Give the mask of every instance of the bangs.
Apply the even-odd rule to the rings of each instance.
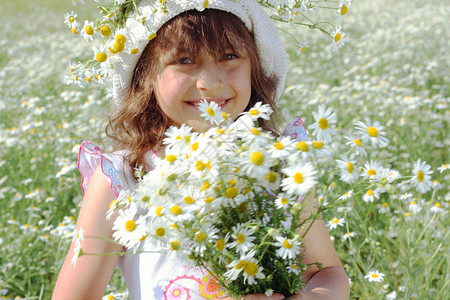
[[[236,16],[230,13],[224,11],[212,9],[206,9],[202,12],[195,10],[187,11],[175,17],[169,21],[158,31],[156,39],[158,40],[156,44],[157,52],[172,56],[187,54],[194,58],[198,53],[202,52],[214,56],[231,51],[241,56],[247,56],[251,49],[255,47],[255,43],[252,35],[240,19]]]

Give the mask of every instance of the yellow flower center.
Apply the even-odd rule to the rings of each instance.
[[[434,206],[438,208],[442,208],[441,204],[440,203],[436,203]]]
[[[138,48],[134,48],[130,50],[131,54],[136,54],[140,51],[139,50]]]
[[[340,10],[341,15],[343,15],[347,14],[348,11],[348,7],[345,5],[343,5]]]
[[[376,175],[376,171],[373,169],[369,169],[367,173],[369,175],[367,176],[372,176]]]
[[[277,176],[275,172],[274,171],[270,171],[269,173],[265,175],[265,178],[268,182],[273,183],[277,180]]]
[[[116,53],[118,53],[124,50],[125,46],[125,44],[116,42],[114,42],[112,47]]]
[[[178,289],[174,291],[173,294],[175,296],[179,296],[181,292],[180,293],[180,289],[179,291]]]
[[[74,16],[70,16],[68,19],[70,23],[73,23],[75,20]]]
[[[193,198],[189,196],[187,197],[186,197],[183,199],[186,204],[194,204],[195,202],[194,198]]]
[[[251,152],[250,159],[253,164],[254,164],[259,166],[263,164],[265,159],[263,154],[261,152],[257,151],[256,151],[252,153]]]
[[[171,207],[170,210],[175,216],[177,216],[183,213],[182,210],[178,205],[175,205]]]
[[[283,247],[287,249],[290,249],[294,246],[290,243],[289,242],[286,238],[286,240],[284,240],[283,245]]]
[[[362,143],[359,139],[353,139],[353,141],[357,146],[361,147]]]
[[[216,248],[221,252],[222,252],[225,246],[225,240],[223,239],[219,239],[216,243]]]
[[[206,110],[206,111],[208,114],[209,115],[213,117],[215,115],[215,111],[210,107],[209,106]]]
[[[176,160],[176,156],[172,154],[170,154],[166,156],[166,160],[171,163],[172,163]]]
[[[163,212],[162,212],[164,208],[163,206],[160,206],[156,208],[155,211],[156,216],[161,217],[163,214]]]
[[[250,115],[256,115],[260,112],[256,109],[251,109],[249,112]]]
[[[323,130],[327,129],[329,125],[328,122],[329,121],[325,118],[321,118],[318,122],[319,127]]]
[[[375,273],[374,273],[370,275],[372,276],[370,277],[374,278],[378,278],[379,276]]]
[[[195,239],[196,239],[197,242],[200,243],[205,241],[207,237],[206,233],[202,232],[201,232],[197,234]]]
[[[334,224],[338,224],[339,223],[339,219],[336,219],[336,218],[332,220],[333,225]]]
[[[170,246],[171,250],[175,250],[175,251],[180,249],[181,247],[181,246],[179,242],[175,240],[176,241],[172,241],[170,244]]]
[[[124,44],[126,41],[126,37],[122,34],[117,34],[115,38],[116,42],[119,43]]]
[[[255,135],[260,135],[260,134],[257,128],[252,128],[250,131]]]
[[[96,60],[101,63],[106,61],[107,59],[107,54],[104,52],[98,52],[95,57]]]
[[[306,142],[302,141],[300,142],[298,142],[296,146],[297,150],[298,150],[302,151],[307,152],[309,151],[309,147]]]
[[[388,208],[389,206],[390,205],[386,202],[385,201],[382,205],[383,208]]]
[[[303,175],[299,172],[297,172],[294,176],[294,182],[298,184],[301,184],[303,181]]]
[[[423,182],[424,178],[424,174],[422,170],[419,170],[417,174],[417,178],[419,182]]]
[[[205,200],[206,203],[209,204],[213,202],[214,200],[214,198],[212,197],[207,197]]]
[[[312,148],[318,149],[322,149],[324,145],[324,143],[322,142],[314,141],[312,146],[314,147]]]
[[[195,169],[198,171],[203,171],[205,168],[205,164],[201,161],[197,161],[195,164]]]
[[[373,137],[377,137],[378,135],[378,130],[374,127],[368,127],[366,130],[369,135],[369,136]]]
[[[248,262],[247,262],[244,268],[245,274],[246,272],[248,276],[255,276],[257,274],[258,270],[258,265],[255,263],[250,261]]]
[[[347,168],[349,173],[353,173],[354,169],[353,165],[350,161],[348,164],[347,162]]]
[[[93,26],[87,25],[85,27],[85,33],[88,35],[93,35],[94,33],[94,29],[91,27]]]
[[[235,179],[232,179],[228,181],[228,184],[231,186],[235,186],[237,183]]]
[[[280,150],[284,148],[284,145],[282,144],[283,143],[278,142],[274,143],[274,148],[277,148],[275,149]]]
[[[112,295],[108,295],[107,299],[109,300],[113,300],[115,297]]]
[[[218,128],[216,132],[219,134],[224,134],[225,132],[226,131],[220,128]]]
[[[290,201],[286,198],[282,198],[280,202],[281,202],[282,205],[285,205]]]
[[[101,35],[107,37],[111,35],[111,30],[109,26],[107,25],[102,25],[100,28]]]
[[[337,32],[334,37],[334,41],[337,42],[341,39],[341,34],[338,32]]]
[[[76,27],[73,27],[71,30],[72,33],[75,34],[79,34],[79,32],[78,32]]]
[[[237,237],[237,243],[240,244],[244,243],[246,240],[246,236],[243,234],[238,234]]]
[[[369,196],[373,196],[374,194],[373,190],[369,189],[367,192],[368,197]]]
[[[134,220],[130,220],[126,221],[125,225],[125,229],[130,232],[134,230],[136,228],[136,224],[135,224]]]
[[[165,229],[163,227],[159,227],[155,230],[155,234],[157,237],[161,237],[165,236]]]
[[[226,191],[225,193],[226,197],[231,198],[233,198],[237,196],[238,194],[238,190],[234,187],[229,187]]]
[[[198,150],[199,146],[199,144],[200,143],[196,142],[192,144],[191,149],[193,151],[194,151]]]
[[[241,269],[244,268],[247,263],[245,260],[242,260],[238,262],[235,268],[237,269]]]
[[[203,191],[207,190],[210,186],[209,182],[207,181],[206,181],[202,184],[201,189],[201,191]]]

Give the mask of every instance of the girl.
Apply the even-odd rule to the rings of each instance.
[[[207,9],[195,9],[198,1],[172,0],[167,3],[167,12],[158,17],[149,2],[142,0],[139,7],[140,17],[151,19],[152,25],[157,31],[156,37],[148,43],[140,56],[125,57],[117,63],[111,73],[114,85],[113,90],[119,108],[112,117],[107,128],[107,133],[113,140],[117,149],[127,149],[113,154],[103,154],[90,142],[83,143],[80,150],[79,166],[83,179],[84,198],[77,222],[77,228],[83,228],[85,235],[101,237],[106,239],[84,239],[83,252],[96,253],[116,253],[125,251],[123,247],[106,240],[112,238],[114,216],[107,221],[105,216],[110,204],[122,189],[133,190],[136,182],[133,169],[140,166],[148,170],[152,168],[152,159],[163,150],[162,141],[166,129],[171,125],[187,124],[197,130],[202,130],[203,120],[196,106],[201,99],[215,102],[234,119],[259,101],[270,104],[275,111],[275,100],[280,96],[286,75],[286,61],[284,48],[271,20],[254,0],[210,0]],[[155,253],[101,256],[86,255],[79,258],[74,267],[71,262],[76,243],[72,243],[59,275],[53,294],[53,299],[101,299],[116,264],[117,264],[127,282],[130,299],[212,299],[224,297],[225,293],[216,287],[212,278],[200,268],[191,269],[183,266],[179,259]],[[324,267],[320,270],[312,264],[303,275],[307,286],[290,299],[347,299],[349,292],[347,276],[331,242],[324,221],[316,220],[303,241],[305,263],[320,262]],[[270,297],[262,295],[247,295],[244,299],[283,299],[284,295],[274,294]],[[263,128],[277,133],[276,122],[261,120]],[[131,33],[139,28],[131,18],[127,21],[127,28]]]

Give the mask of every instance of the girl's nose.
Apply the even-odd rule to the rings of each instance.
[[[223,85],[223,81],[221,71],[218,65],[214,62],[208,62],[203,65],[199,73],[196,85],[199,90],[208,91],[215,91],[220,89]]]

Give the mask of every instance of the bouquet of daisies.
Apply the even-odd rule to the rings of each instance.
[[[258,118],[268,119],[272,112],[269,106],[258,103],[234,122],[228,121],[228,115],[221,112],[217,104],[204,101],[200,105],[206,120],[217,125],[204,132],[193,132],[191,128],[185,125],[169,128],[165,135],[165,158],[156,158],[154,168],[149,172],[141,175],[135,191],[130,194],[121,193],[117,201],[111,206],[110,213],[118,211],[119,215],[114,223],[114,238],[120,243],[137,252],[157,249],[163,253],[174,254],[208,270],[231,297],[245,294],[278,292],[289,295],[302,288],[301,273],[306,267],[301,258],[302,239],[316,214],[300,214],[308,205],[305,196],[316,184],[316,172],[312,164],[306,161],[297,147],[297,143],[288,137],[277,137],[257,126]]]

